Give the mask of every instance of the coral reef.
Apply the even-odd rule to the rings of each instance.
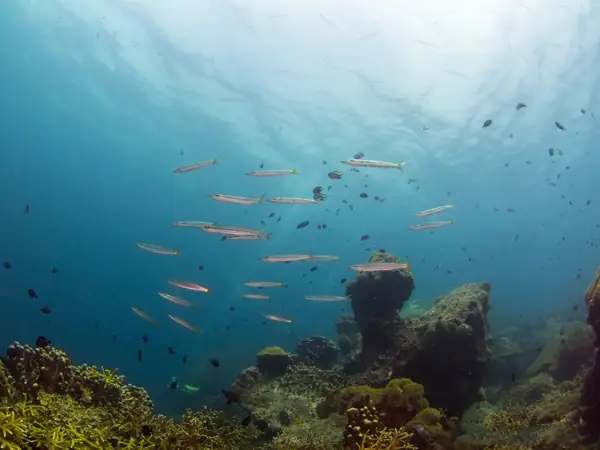
[[[297,355],[302,358],[303,362],[308,365],[314,365],[321,369],[330,369],[337,364],[339,355],[339,348],[335,342],[327,338],[320,336],[314,336],[300,341],[297,343],[296,350]]]
[[[117,448],[128,449],[245,449],[256,440],[258,433],[255,427],[243,427],[232,422],[221,413],[205,409],[197,412],[187,411],[178,424],[165,416],[153,414],[151,400],[144,389],[126,384],[124,378],[115,371],[88,366],[74,366],[65,353],[52,347],[34,348],[15,343],[8,350],[0,365],[0,448],[13,450],[28,449],[36,450],[99,449]]]
[[[346,357],[352,360],[357,358],[358,355],[362,346],[362,337],[359,329],[352,315],[345,314],[340,316],[336,322],[336,330],[338,334],[338,346],[343,357]]]
[[[423,315],[398,324],[393,342],[385,353],[380,353],[376,361],[361,371],[356,371],[357,367],[352,360],[344,366],[349,375],[352,384],[366,384],[382,386],[392,377],[406,377],[424,385],[430,401],[436,406],[444,409],[454,416],[458,416],[474,402],[478,399],[488,359],[488,326],[487,319],[490,287],[489,283],[476,283],[459,287],[448,294],[436,300],[434,306]]]
[[[586,378],[581,398],[582,412],[582,424],[580,431],[585,442],[597,442],[600,438],[600,267],[596,272],[593,280],[586,292],[585,299],[588,311],[588,322],[592,327],[596,336],[595,345],[595,353],[593,366]]]
[[[261,374],[270,377],[277,377],[282,376],[293,362],[293,355],[287,352],[280,347],[276,346],[264,348],[257,353],[257,367]]]
[[[393,271],[360,273],[355,279],[348,282],[346,286],[346,295],[350,297],[355,319],[362,336],[362,346],[361,353],[362,359],[368,362],[373,360],[377,355],[389,349],[393,342],[399,318],[398,312],[409,298],[415,286],[414,279],[409,270],[397,270]],[[400,262],[395,256],[382,252],[376,252],[369,258],[369,263],[388,262]]]

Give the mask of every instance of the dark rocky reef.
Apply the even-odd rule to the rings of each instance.
[[[403,321],[399,319],[394,320],[395,329],[390,343],[389,339],[386,347],[379,347],[376,360],[366,363],[364,359],[351,359],[344,368],[350,376],[352,384],[366,384],[382,386],[392,377],[406,377],[424,385],[432,404],[447,411],[452,415],[458,416],[478,398],[488,359],[488,327],[487,316],[489,308],[490,283],[474,283],[457,288],[447,295],[437,299],[433,307],[421,316]]]
[[[582,440],[589,443],[596,442],[600,439],[600,268],[596,270],[594,279],[590,285],[585,295],[585,300],[588,310],[588,322],[592,327],[596,335],[595,344],[595,350],[593,366],[586,377],[581,397],[581,403],[582,411],[580,432],[582,436]]]
[[[410,271],[405,269],[392,271],[360,273],[355,279],[346,284],[346,294],[350,297],[355,320],[362,337],[361,346],[362,344],[361,355],[363,361],[368,363],[374,361],[379,354],[388,350],[393,343],[399,320],[398,312],[409,298],[415,287],[414,280]],[[389,253],[377,252],[370,257],[369,263],[400,263],[399,259]]]

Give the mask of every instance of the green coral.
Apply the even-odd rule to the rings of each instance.
[[[256,354],[257,359],[257,366],[261,374],[271,378],[275,378],[284,375],[293,362],[292,355],[281,348],[277,346],[273,346],[269,347],[265,347]]]
[[[278,346],[271,346],[261,349],[257,354],[257,356],[270,355],[286,355],[288,354],[285,350]]]

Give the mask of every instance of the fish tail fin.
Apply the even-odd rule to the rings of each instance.
[[[293,174],[298,174],[298,173],[297,169],[292,169],[291,172]]]
[[[181,252],[181,250],[175,250],[174,253],[175,256],[179,256]]]
[[[270,232],[268,233],[265,234],[265,239],[270,239],[271,233]]]
[[[262,204],[263,203],[267,193],[266,192],[264,193],[260,196],[259,201],[258,203]]]
[[[455,224],[455,220],[454,219],[449,221],[450,225],[454,225]]]
[[[217,164],[218,161],[217,158],[214,158],[211,160],[212,164]]]
[[[397,168],[401,171],[403,172],[403,166],[407,163],[405,162],[401,162],[397,164]]]

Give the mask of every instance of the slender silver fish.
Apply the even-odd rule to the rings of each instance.
[[[131,307],[132,311],[140,317],[144,319],[146,321],[155,326],[159,326],[159,324],[146,313],[139,309],[135,307]]]
[[[332,261],[339,260],[339,256],[335,255],[310,255],[309,261],[320,262]]]
[[[147,243],[137,242],[136,246],[142,249],[152,253],[164,255],[177,256],[180,254],[180,251],[163,247],[156,245]]]
[[[197,308],[197,305],[184,299],[165,293],[159,292],[158,294],[163,298],[175,304],[187,307],[196,308]]]
[[[247,299],[262,300],[266,300],[270,298],[269,296],[261,294],[243,294],[243,297]]]
[[[251,282],[245,282],[244,285],[248,287],[259,288],[261,288],[280,287],[284,285],[282,282],[276,281],[255,281]]]
[[[287,169],[285,170],[268,170],[252,171],[245,174],[252,177],[262,178],[277,177],[286,175],[297,174],[297,169]]]
[[[430,230],[448,226],[453,225],[455,224],[454,220],[449,220],[447,221],[434,221],[416,225],[409,227],[410,230],[416,230],[414,231],[425,230]]]
[[[271,203],[282,204],[316,204],[318,203],[315,199],[309,198],[284,197],[276,197],[266,200]]]
[[[310,301],[325,302],[333,302],[344,301],[348,300],[348,297],[343,296],[325,295],[308,295],[310,296],[305,296],[305,299]]]
[[[340,161],[343,163],[355,167],[360,167],[383,168],[394,168],[398,169],[402,171],[403,167],[406,163],[405,162],[395,163],[383,161],[370,160],[356,159],[351,159],[347,160]]]
[[[288,323],[292,323],[292,319],[288,319],[280,316],[268,314],[263,314],[264,317],[270,320],[278,322]]]
[[[262,261],[275,263],[276,262],[284,262],[282,263],[301,261],[305,261],[310,259],[310,255],[306,254],[287,254],[285,255],[271,255],[260,258]]]
[[[213,159],[206,161],[178,168],[173,171],[173,173],[185,173],[195,171],[197,170],[217,163],[217,159],[213,157]]]
[[[188,322],[174,315],[168,314],[168,317],[180,325],[198,334],[200,334],[203,332]]]
[[[380,263],[369,263],[353,265],[349,266],[349,269],[359,272],[372,272],[391,271],[405,269],[410,269],[410,265],[407,263],[402,263],[382,262]]]
[[[208,293],[209,289],[205,287],[198,284],[192,282],[184,281],[169,279],[167,282],[173,286],[192,291]]]
[[[230,195],[224,194],[213,194],[209,196],[218,201],[225,203],[229,203],[243,205],[262,204],[266,194],[264,194],[260,197],[256,198],[237,196]]]
[[[454,205],[452,204],[446,204],[448,205],[444,205],[428,209],[413,214],[417,217],[425,217],[433,215],[438,214],[454,207]]]

